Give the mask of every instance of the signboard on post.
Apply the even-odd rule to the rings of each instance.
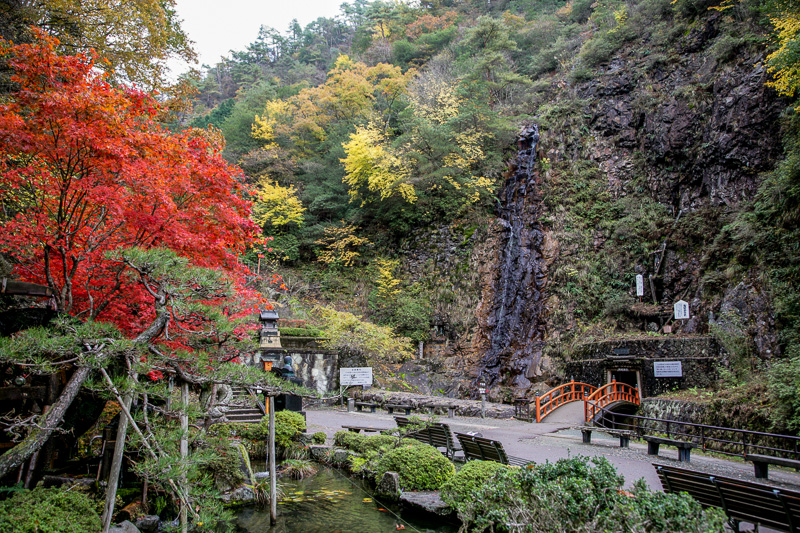
[[[644,294],[644,290],[643,275],[637,273],[636,278],[636,295],[641,298]]]
[[[676,320],[685,319],[690,319],[690,314],[689,305],[686,301],[680,300],[674,304],[674,317]]]
[[[681,361],[658,361],[654,363],[654,376],[658,378],[661,377],[683,377]]]
[[[373,380],[372,367],[352,367],[350,368],[340,368],[340,386],[349,386],[360,385],[368,387],[372,387]]]

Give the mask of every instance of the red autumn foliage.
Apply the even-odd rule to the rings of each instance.
[[[239,181],[241,172],[220,156],[221,147],[201,131],[189,130],[174,135],[154,120],[160,107],[152,97],[133,88],[119,88],[107,83],[105,75],[93,68],[94,59],[83,56],[58,56],[54,50],[56,40],[42,36],[33,44],[12,46],[2,42],[0,51],[14,72],[15,93],[0,101],[0,199],[4,213],[0,221],[0,249],[14,258],[16,274],[24,280],[51,286],[58,308],[78,316],[114,322],[131,335],[152,321],[152,298],[135,277],[129,275],[122,263],[109,257],[110,252],[131,247],[166,247],[191,260],[191,265],[223,270],[242,284],[247,271],[236,258],[253,240],[256,229],[250,220],[250,194]],[[252,312],[253,298],[250,305],[237,313]]]

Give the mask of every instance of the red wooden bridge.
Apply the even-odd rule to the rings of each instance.
[[[624,402],[639,405],[640,401],[638,389],[627,384],[614,381],[602,387],[598,388],[592,385],[572,380],[568,383],[556,387],[544,394],[535,398],[535,421],[540,422],[547,416],[559,407],[568,403],[578,401],[584,401],[584,413],[586,422],[590,423],[600,413],[601,409],[615,403]]]
[[[640,400],[638,388],[632,386],[624,383],[614,381],[596,390],[584,400],[584,404],[585,422],[592,423],[597,416],[601,414],[601,409],[615,403],[624,402],[630,403],[636,405],[640,405]]]

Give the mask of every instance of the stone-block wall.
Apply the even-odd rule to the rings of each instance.
[[[622,368],[640,372],[642,384],[642,396],[654,396],[670,391],[695,387],[700,388],[710,387],[718,378],[718,369],[725,353],[712,337],[694,337],[692,338],[668,338],[607,341],[586,344],[578,347],[572,352],[572,360],[565,363],[565,377],[597,386],[607,383],[607,372]],[[655,377],[655,365],[656,361],[681,361],[683,377]]]

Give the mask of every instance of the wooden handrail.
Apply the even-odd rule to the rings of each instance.
[[[543,395],[535,397],[535,411],[537,423],[541,422],[546,416],[559,407],[567,403],[582,400],[594,392],[597,388],[589,384],[572,380],[570,382],[554,388]]]
[[[614,381],[606,385],[597,389],[590,395],[584,399],[584,407],[585,421],[590,424],[598,412],[606,406],[612,403],[620,401],[625,401],[636,405],[640,404],[639,392],[637,388],[624,383]]]

